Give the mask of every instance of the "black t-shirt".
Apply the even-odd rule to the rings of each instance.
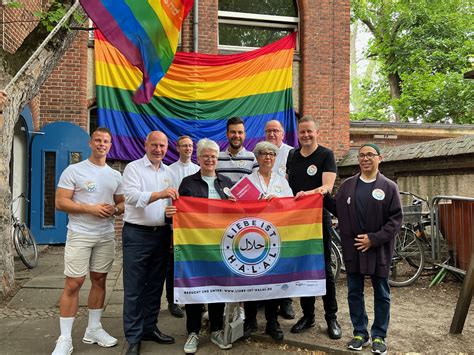
[[[295,196],[299,191],[305,191],[314,189],[322,185],[322,176],[323,172],[328,172],[337,173],[337,168],[334,154],[331,150],[320,145],[317,148],[313,153],[306,157],[303,157],[300,153],[300,148],[296,149],[291,157],[288,158],[286,167],[287,171],[289,184]]]
[[[367,208],[368,202],[374,187],[375,181],[369,182],[364,182],[359,178],[356,185],[355,194],[355,203],[357,216],[359,224],[362,230],[365,231],[366,225],[367,212]]]

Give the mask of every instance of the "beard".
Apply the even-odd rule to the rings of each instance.
[[[229,144],[232,149],[237,150],[241,148],[243,144],[243,142],[239,141],[234,141],[236,142],[230,141]]]

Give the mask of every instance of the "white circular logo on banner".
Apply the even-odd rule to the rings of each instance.
[[[278,260],[280,255],[280,239],[277,228],[271,223],[263,219],[255,217],[247,217],[238,220],[229,225],[224,233],[221,242],[221,250],[223,259],[227,267],[234,273],[240,276],[254,277],[263,275],[268,272],[274,267]]]

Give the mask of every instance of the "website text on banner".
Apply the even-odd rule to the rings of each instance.
[[[322,234],[322,197],[318,194],[303,197],[297,200],[293,198],[275,198],[270,201],[263,200],[237,202],[187,197],[181,197],[174,202],[178,212],[173,218],[175,270],[175,301],[182,304],[199,303],[234,302],[291,297],[324,295],[326,291]]]

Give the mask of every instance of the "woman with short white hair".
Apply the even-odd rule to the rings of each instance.
[[[204,137],[197,144],[197,158],[200,170],[196,173],[184,178],[179,187],[179,195],[213,199],[228,199],[229,197],[224,191],[232,186],[231,180],[227,177],[216,173],[216,167],[220,149],[217,143]],[[186,326],[188,334],[188,338],[184,346],[184,353],[196,353],[199,343],[199,335],[201,328],[203,304],[188,304],[185,306],[186,316]],[[226,344],[223,337],[223,319],[225,303],[208,303],[208,309],[211,332],[211,341],[223,350],[231,348],[233,344]],[[168,206],[166,210],[168,218],[178,212],[175,206]]]

